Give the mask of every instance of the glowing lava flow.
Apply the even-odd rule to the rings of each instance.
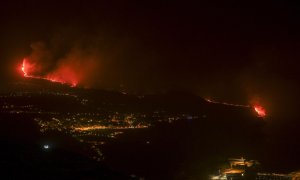
[[[252,105],[254,106],[247,105],[235,104],[224,102],[220,102],[214,101],[210,99],[205,99],[207,102],[215,104],[220,104],[228,106],[244,107],[248,108],[253,107],[253,108],[259,117],[265,117],[266,115],[266,111],[262,106],[258,105]]]
[[[221,102],[214,101],[210,99],[205,99],[207,102],[216,104],[220,104],[228,106],[244,107],[249,108],[247,107],[251,107],[248,105],[234,104],[233,103]]]
[[[27,77],[27,74],[25,68],[25,60],[23,60],[23,63],[21,69],[24,74],[24,77]]]
[[[66,74],[63,74],[58,76],[52,75],[48,75],[44,77],[43,76],[31,75],[31,73],[36,71],[35,66],[34,64],[30,64],[27,60],[26,57],[23,61],[21,69],[22,73],[23,71],[23,76],[27,78],[41,79],[46,80],[53,82],[64,84],[66,84],[72,87],[73,87],[77,86],[78,82],[70,78],[69,77],[66,81],[64,76],[68,77],[67,75],[71,74],[70,73]]]
[[[23,59],[23,61],[21,69],[24,75],[24,77],[32,77],[28,75],[28,70],[29,72],[31,67],[32,69],[32,67],[33,66],[28,64],[26,59]]]
[[[262,106],[258,105],[254,105],[254,107],[253,105],[254,109],[260,118],[261,117],[265,117],[266,115],[266,111]]]

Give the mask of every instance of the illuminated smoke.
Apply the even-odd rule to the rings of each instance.
[[[73,48],[65,54],[62,58],[54,59],[55,55],[56,54],[47,49],[43,43],[36,43],[31,46],[33,51],[31,55],[23,59],[22,65],[21,69],[25,77],[38,79],[42,79],[69,85],[73,87],[80,85],[81,86],[87,87],[91,86],[92,81],[90,80],[95,78],[96,73],[98,69],[98,62],[99,56],[97,52],[92,50],[83,50],[79,48]]]

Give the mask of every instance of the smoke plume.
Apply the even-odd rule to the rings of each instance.
[[[57,50],[57,47],[48,47],[45,43],[41,42],[36,42],[31,45],[32,52],[28,57],[24,59],[23,65],[23,69],[24,75],[28,77],[46,79],[52,81],[70,85],[71,86],[75,86],[90,87],[93,83],[93,79],[97,79],[96,76],[99,75],[99,62],[100,56],[96,49],[84,47],[84,48],[77,45],[69,48],[63,52]]]

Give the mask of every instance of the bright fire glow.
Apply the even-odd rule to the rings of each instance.
[[[24,77],[28,76],[27,75],[25,68],[25,60],[23,60],[23,63],[21,69],[24,74]]]
[[[60,71],[43,76],[33,75],[33,73],[37,72],[37,68],[36,68],[35,64],[32,64],[25,58],[24,57],[21,69],[22,73],[23,71],[23,76],[29,78],[40,79],[47,80],[53,82],[70,85],[72,87],[73,87],[77,86],[78,82],[75,77],[76,77],[76,74],[71,70],[67,68],[62,68]]]
[[[258,115],[258,116],[262,117],[265,117],[266,115],[266,111],[263,107],[259,105],[255,105],[254,108],[254,109]]]
[[[220,104],[228,106],[244,107],[248,108],[252,106],[249,105],[246,105],[236,104],[224,102],[219,102],[209,99],[205,99],[207,102],[215,104]],[[261,107],[263,106],[258,105],[254,105],[253,107],[255,111],[258,115],[260,117],[264,117],[266,116],[266,112],[265,108]]]
[[[32,71],[33,68],[34,70],[34,65],[33,64],[29,64],[26,58],[24,58],[23,61],[21,69],[24,75],[24,77],[31,77],[27,74]]]

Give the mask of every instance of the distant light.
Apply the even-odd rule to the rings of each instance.
[[[50,146],[46,144],[44,145],[43,146],[44,149],[49,149],[50,147]]]
[[[214,102],[210,99],[204,99],[208,102],[211,103]]]
[[[188,120],[192,120],[193,118],[193,116],[187,116],[186,119]]]

